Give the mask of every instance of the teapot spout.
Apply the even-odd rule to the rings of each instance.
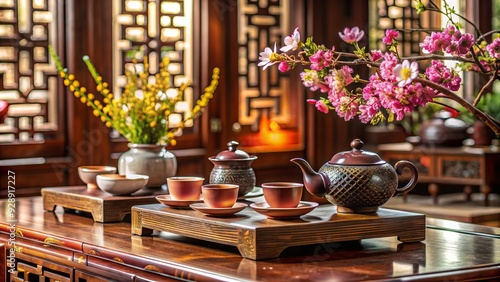
[[[309,192],[314,195],[318,197],[323,197],[326,193],[327,189],[330,185],[330,181],[326,174],[322,173],[318,173],[314,171],[310,165],[306,160],[299,158],[294,158],[290,160],[290,161],[298,165],[303,173],[303,177],[304,185]]]

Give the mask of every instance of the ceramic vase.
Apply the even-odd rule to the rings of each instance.
[[[492,141],[492,140],[495,136],[494,132],[483,122],[479,120],[475,120],[473,124],[473,132],[471,136],[471,137],[474,141],[474,145],[477,146],[487,146],[491,145]]]
[[[121,155],[118,161],[118,171],[120,175],[134,174],[149,175],[149,180],[146,186],[152,188],[161,187],[166,184],[166,178],[168,177],[175,176],[177,171],[177,161],[175,155],[169,151],[162,145],[148,144],[139,144],[129,143],[128,146],[130,149]]]

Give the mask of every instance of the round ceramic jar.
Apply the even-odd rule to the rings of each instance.
[[[236,148],[240,144],[234,140],[227,143],[229,149],[219,153],[217,156],[210,157],[209,160],[215,165],[211,172],[209,182],[212,184],[235,184],[239,185],[238,197],[247,194],[255,188],[256,180],[255,174],[251,166],[252,162],[258,158],[255,156],[251,156],[245,152]]]

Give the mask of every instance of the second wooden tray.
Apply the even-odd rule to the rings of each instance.
[[[311,212],[299,218],[286,220],[274,220],[258,213],[248,207],[231,217],[225,218],[219,218],[206,216],[196,211],[187,209],[174,209],[161,204],[132,206],[132,233],[136,235],[150,235],[153,230],[169,232],[193,238],[229,245],[236,246],[243,257],[255,260],[277,258],[286,247],[357,240],[372,238],[397,236],[401,242],[413,242],[425,240],[425,215],[401,211],[380,208],[377,213],[363,214],[338,214],[332,204],[321,205]]]
[[[58,187],[42,188],[41,192],[43,199],[43,205],[45,210],[54,211],[56,206],[60,206],[64,208],[91,213],[94,220],[98,222],[111,222],[122,221],[126,215],[131,213],[131,207],[135,205],[159,203],[155,198],[158,195],[168,193],[164,190],[143,188],[129,196],[114,196],[99,189],[88,190],[86,186],[68,186],[66,187]]]

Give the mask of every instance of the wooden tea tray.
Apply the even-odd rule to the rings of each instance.
[[[95,221],[100,222],[111,222],[122,221],[126,215],[131,213],[131,206],[136,205],[158,203],[155,197],[161,194],[167,194],[167,191],[159,188],[154,189],[144,188],[136,192],[129,196],[114,196],[99,189],[88,190],[86,186],[69,186],[65,187],[58,187],[42,188],[41,192],[43,199],[43,204],[44,210],[53,211],[57,205],[68,209],[90,213]]]
[[[277,258],[286,247],[366,239],[371,238],[397,236],[401,242],[413,242],[425,240],[425,215],[401,211],[380,208],[377,213],[363,214],[340,214],[336,212],[336,207],[330,204],[321,205],[309,213],[298,218],[283,220],[274,220],[258,213],[249,207],[231,217],[221,218],[206,216],[196,211],[188,209],[174,209],[161,204],[152,204],[148,205],[140,205],[132,207],[132,233],[136,235],[150,235],[154,230],[169,232],[189,237],[237,247],[243,257],[255,260]]]

